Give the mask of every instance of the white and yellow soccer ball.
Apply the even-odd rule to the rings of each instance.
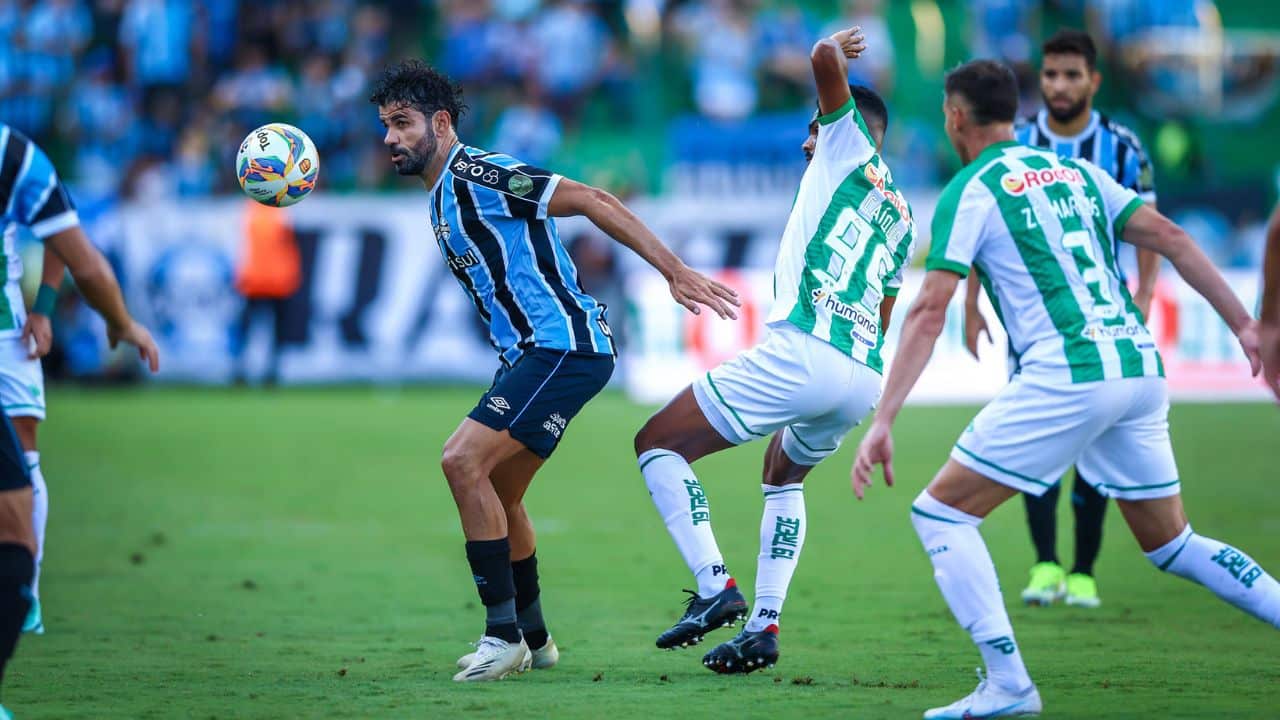
[[[284,123],[270,123],[254,130],[247,136],[240,147],[236,161],[236,172],[241,187],[248,196],[265,205],[277,207],[286,207],[298,203],[314,189],[319,171],[319,158],[313,142],[301,129]]]

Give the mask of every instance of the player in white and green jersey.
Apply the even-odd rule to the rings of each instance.
[[[1020,491],[1041,495],[1074,462],[1093,483],[1103,478],[1144,552],[1158,568],[1202,584],[1226,601],[1280,628],[1280,585],[1248,556],[1233,547],[1192,532],[1182,507],[1179,478],[1169,438],[1167,390],[1161,360],[1114,263],[1116,237],[1166,256],[1190,286],[1207,299],[1234,333],[1258,373],[1258,326],[1190,236],[1094,165],[1014,143],[1012,126],[1018,98],[1014,73],[995,61],[973,61],[948,73],[944,106],[947,134],[966,166],[943,190],[935,214],[925,282],[908,313],[877,415],[860,446],[851,477],[856,496],[863,497],[875,465],[883,463],[886,483],[892,484],[892,424],[929,357],[960,279],[976,266],[1010,336],[1021,370],[960,436],[947,463],[912,504],[912,522],[934,566],[934,576],[951,610],[981,651],[988,673],[975,692],[951,705],[926,711],[925,718],[999,717],[1040,713],[1042,700],[1025,667],[1002,600],[995,570],[977,527],[990,512]]]
[[[721,673],[749,672],[777,661],[779,614],[807,532],[802,481],[812,468],[836,450],[844,436],[871,410],[880,394],[884,331],[915,236],[910,211],[878,152],[887,122],[887,108],[871,89],[848,86],[846,57],[855,58],[863,49],[861,31],[854,27],[815,44],[811,58],[820,101],[815,134],[805,144],[805,154],[812,153],[782,238],[775,270],[775,303],[768,317],[768,335],[761,343],[698,378],[642,427],[634,442],[639,464],[654,503],[699,586],[682,618],[656,641],[660,648],[678,648],[697,643],[710,629],[732,625],[748,608],[726,567],[712,531],[707,496],[689,465],[703,456],[771,435],[763,470],[764,513],[761,521],[755,605],[742,633],[704,655],[704,666]]]

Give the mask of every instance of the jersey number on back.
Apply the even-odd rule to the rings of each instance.
[[[826,269],[815,268],[814,273],[822,283],[834,293],[843,293],[849,289],[853,274],[867,247],[867,243],[874,235],[874,228],[851,207],[846,207],[841,212],[824,240],[825,244],[833,250]],[[866,307],[873,310],[878,308],[882,295],[879,289],[881,280],[891,265],[891,255],[883,243],[877,243],[872,251],[875,255],[866,267],[866,294],[858,300]]]
[[[1114,297],[1101,261],[1098,257],[1092,235],[1087,231],[1080,230],[1065,232],[1062,237],[1063,247],[1071,254],[1082,279],[1090,291],[1094,301],[1094,310],[1098,316],[1108,320],[1113,319],[1121,313],[1121,306]]]

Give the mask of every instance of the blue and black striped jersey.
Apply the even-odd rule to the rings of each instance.
[[[1141,143],[1132,130],[1096,111],[1092,112],[1090,122],[1082,132],[1073,137],[1058,136],[1049,129],[1046,110],[1042,110],[1034,116],[1027,118],[1016,126],[1015,133],[1019,143],[1049,149],[1063,157],[1085,159],[1096,165],[1115,179],[1120,185],[1135,192],[1146,202],[1155,204],[1156,194],[1151,163]]]
[[[39,147],[20,132],[4,123],[0,123],[0,229],[14,223],[26,226],[41,240],[79,224],[75,207],[51,162]]]
[[[489,327],[490,341],[507,365],[513,364],[527,348],[534,347],[614,355],[615,350],[603,306],[580,288],[575,266],[561,240],[547,209],[561,176],[522,163],[510,157],[459,144],[452,149],[448,162],[430,193],[430,217],[437,242],[447,264]]]

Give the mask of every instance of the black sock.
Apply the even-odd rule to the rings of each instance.
[[[1071,572],[1093,576],[1094,564],[1100,551],[1107,499],[1081,477],[1077,468],[1073,487],[1072,502],[1075,518],[1075,562]]]
[[[525,559],[511,563],[515,592],[515,604],[518,625],[531,649],[538,649],[546,644],[548,636],[541,610],[536,553]]]
[[[1036,563],[1049,562],[1058,563],[1056,552],[1056,510],[1060,492],[1060,484],[1055,484],[1038,498],[1029,493],[1024,493],[1024,498],[1028,523],[1037,558]]]
[[[31,584],[34,573],[34,559],[28,547],[18,544],[6,543],[0,545],[0,682],[3,678],[4,667],[13,654],[27,614],[31,605]]]
[[[515,593],[510,557],[509,540],[505,537],[497,540],[471,541],[466,542],[466,552],[480,598],[486,609],[486,634],[512,643],[520,641],[520,633],[516,622]]]

